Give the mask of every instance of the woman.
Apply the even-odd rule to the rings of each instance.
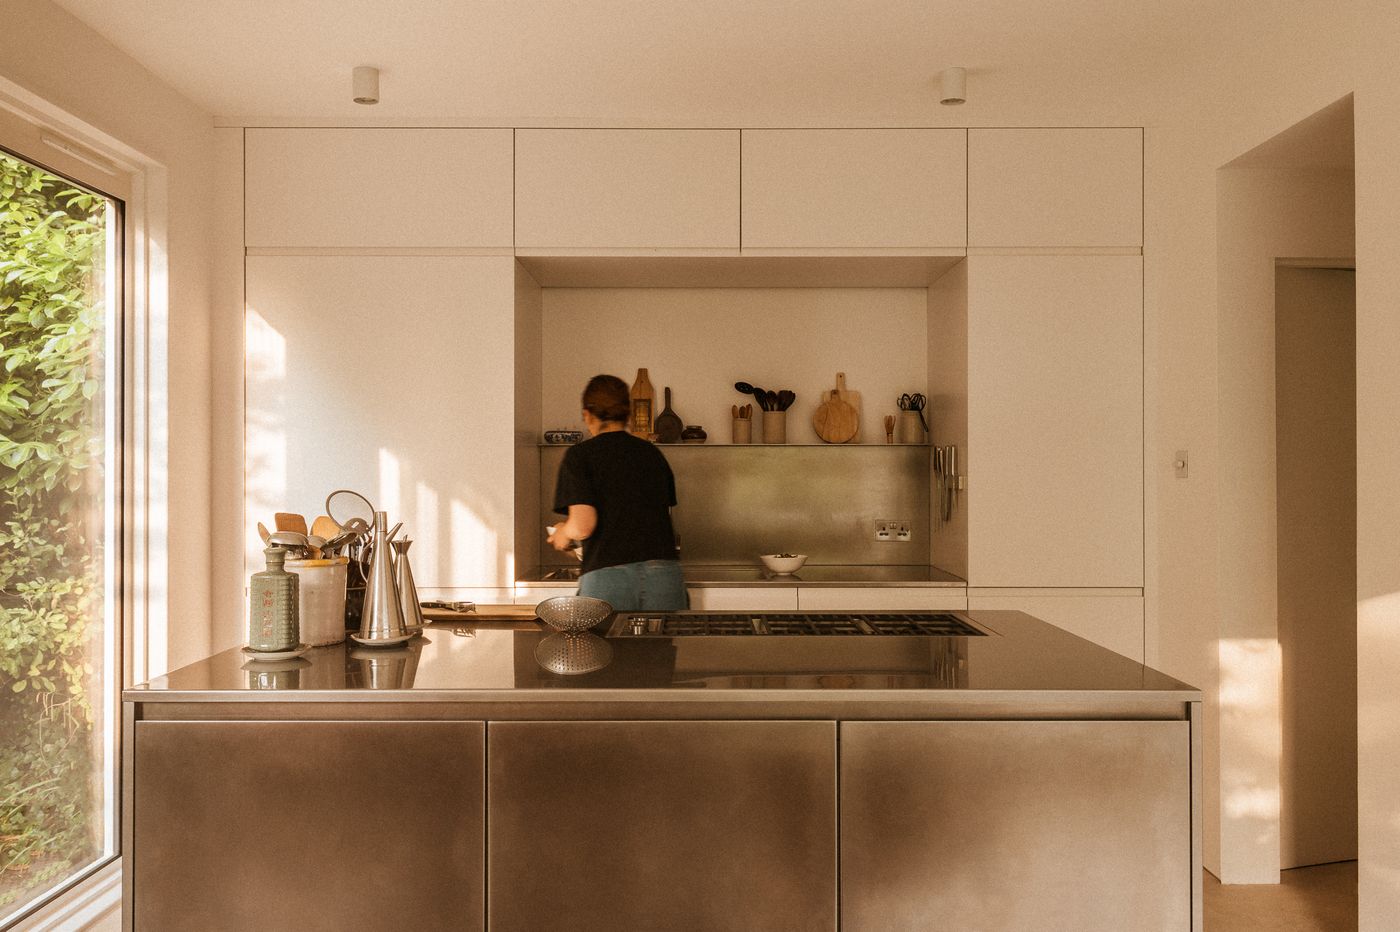
[[[583,419],[591,437],[567,450],[558,474],[554,511],[567,516],[550,534],[549,543],[562,552],[582,540],[583,558],[579,594],[602,599],[621,611],[672,611],[686,608],[686,598],[669,510],[676,502],[674,477],[663,455],[653,444],[626,431],[632,405],[626,383],[612,375],[599,375],[590,380],[582,395]]]

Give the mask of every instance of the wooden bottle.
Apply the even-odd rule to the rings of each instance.
[[[640,368],[631,389],[631,415],[630,432],[644,439],[649,439],[654,430],[654,390],[649,380],[647,368]]]

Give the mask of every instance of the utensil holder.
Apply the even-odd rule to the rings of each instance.
[[[348,557],[335,557],[327,559],[286,561],[286,568],[299,576],[299,616],[302,641],[312,647],[343,642],[346,635],[345,623]]]
[[[901,444],[921,444],[925,442],[926,438],[919,412],[911,410],[903,410],[899,414],[896,430],[896,441]]]
[[[762,411],[762,443],[767,444],[786,444],[786,411]]]
[[[752,441],[752,420],[747,418],[735,418],[732,422],[732,443],[737,445],[740,444],[750,444]]]

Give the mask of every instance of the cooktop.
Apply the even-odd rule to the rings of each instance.
[[[619,612],[607,632],[612,637],[763,636],[984,636],[988,633],[952,613],[889,612],[827,612],[817,613],[691,612],[669,613]]]

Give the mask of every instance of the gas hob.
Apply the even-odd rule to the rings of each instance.
[[[620,612],[608,630],[609,637],[761,636],[908,636],[943,637],[986,636],[988,632],[953,614],[944,612],[832,612],[810,613],[754,612],[690,612],[668,613]]]

